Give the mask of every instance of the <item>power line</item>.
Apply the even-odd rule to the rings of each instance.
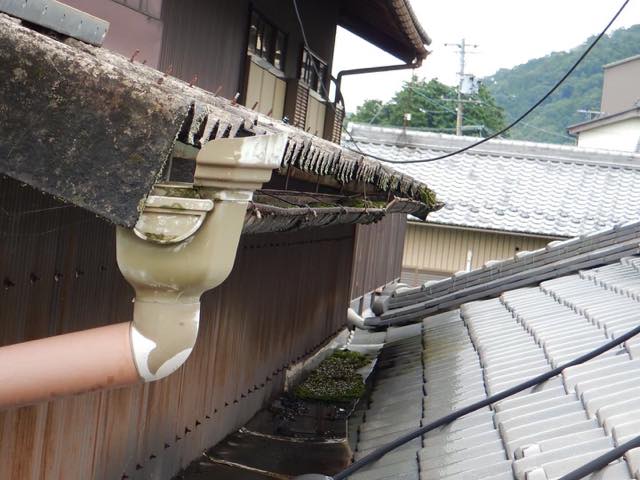
[[[344,480],[360,469],[380,459],[385,455],[410,441],[438,428],[446,425],[468,414],[489,406],[548,380],[560,374],[565,370],[573,366],[583,364],[622,344],[640,333],[640,325],[601,346],[551,370],[471,404],[461,408],[408,433],[404,434],[374,450],[348,466],[344,470],[333,476],[331,480]],[[582,477],[567,476],[567,480],[575,480]]]
[[[468,44],[463,37],[461,43],[457,44],[445,43],[445,46],[453,46],[458,48],[460,59],[460,72],[458,72],[459,77],[459,81],[457,95],[456,129],[456,135],[461,135],[462,133],[463,113],[464,109],[462,94],[464,83],[466,78],[465,73],[465,65],[467,50],[468,47],[477,49],[478,45],[472,44]]]
[[[630,0],[625,0],[619,9],[605,27],[580,56],[577,60],[549,91],[521,115],[504,128],[497,132],[487,137],[455,151],[442,155],[430,158],[419,159],[402,161],[389,159],[364,152],[360,147],[353,137],[350,132],[346,131],[349,138],[355,147],[355,150],[351,150],[377,160],[392,164],[401,164],[424,163],[445,159],[467,151],[480,145],[505,133],[518,124],[552,95],[576,69],[584,59],[598,43],[628,4]],[[298,19],[300,24],[300,28],[304,31],[303,25],[298,14]],[[293,0],[294,4],[297,10],[296,0]]]

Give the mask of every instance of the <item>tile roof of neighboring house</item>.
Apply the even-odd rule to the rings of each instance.
[[[427,163],[402,165],[392,164],[395,168],[419,180],[427,182],[437,192],[439,200],[445,202],[445,207],[429,216],[428,222],[465,227],[563,237],[570,237],[638,218],[640,214],[640,154],[587,149],[567,146],[503,140],[493,140],[466,152],[443,160]],[[453,151],[474,142],[477,138],[446,135],[400,129],[352,124],[351,133],[364,153],[395,160],[430,158]]]
[[[547,280],[534,287],[504,290],[499,298],[465,303],[455,310],[428,317],[418,324],[389,328],[376,368],[370,401],[358,430],[356,459],[403,434],[459,408],[513,386],[592,350],[638,325],[640,321],[640,256],[612,260],[605,266]],[[466,416],[401,447],[349,478],[356,479],[539,480],[555,479],[640,434],[640,338],[633,339],[585,364],[572,367],[545,383]],[[637,479],[640,474],[640,449],[628,451],[623,459],[610,464],[593,477],[603,480]]]
[[[278,133],[287,133],[288,142],[281,168],[284,173],[292,166],[316,178],[327,178],[349,191],[350,186],[368,184],[383,191],[419,201],[432,196],[427,186],[385,165],[241,106],[117,54],[73,40],[60,41],[25,27],[10,17],[0,13],[0,63],[8,74],[0,78],[0,173],[90,211],[116,224],[131,227],[136,223],[143,202],[154,184],[163,176],[165,165],[177,140],[195,147],[217,138]]]

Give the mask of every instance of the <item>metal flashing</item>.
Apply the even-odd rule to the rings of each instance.
[[[15,17],[46,28],[53,31],[82,41],[97,46],[102,45],[109,27],[109,22],[96,17],[58,1],[52,0],[0,0],[0,11]]]

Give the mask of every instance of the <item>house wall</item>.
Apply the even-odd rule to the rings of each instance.
[[[159,66],[161,46],[163,31],[163,23],[159,16],[163,0],[143,0],[146,7],[145,11],[151,15],[144,14],[122,4],[138,5],[140,0],[132,0],[116,2],[112,0],[63,0],[64,3],[110,22],[109,30],[104,42],[104,47],[129,57],[133,54],[135,50],[140,50],[135,59],[141,62],[146,60],[147,64],[155,68]]]
[[[173,65],[173,75],[188,81],[197,73],[199,80],[199,85],[213,92],[222,85],[221,95],[230,98],[238,92],[243,93],[244,87],[248,29],[250,8],[255,8],[277,27],[288,34],[285,74],[286,78],[297,78],[303,41],[291,2],[284,4],[278,0],[173,0],[164,0],[162,15],[164,22],[164,32],[160,65],[160,70],[166,70],[169,65]],[[307,0],[299,3],[308,39],[313,49],[330,64],[332,59],[339,5],[338,1]]]
[[[354,242],[352,225],[288,234],[268,234],[243,237],[232,274],[220,287],[203,295],[201,329],[196,347],[185,365],[171,377],[152,384],[95,393],[0,412],[0,479],[74,479],[167,478],[247,420],[281,387],[283,368],[313,351],[343,326],[348,303]],[[0,346],[132,319],[132,290],[120,275],[115,258],[114,227],[85,211],[58,202],[16,182],[0,178]]]
[[[601,106],[600,110],[609,114],[615,113],[633,108],[636,103],[640,100],[640,81],[640,55],[605,66],[604,73]]]
[[[479,268],[487,261],[509,258],[519,251],[527,251],[541,248],[554,239],[469,230],[449,228],[410,222],[407,227],[402,265],[402,280],[412,285],[416,285],[432,279],[447,277],[456,272],[466,270],[469,251],[472,251],[471,262],[471,269]]]
[[[353,271],[351,281],[351,298],[357,298],[399,277],[401,273],[405,234],[407,223],[405,214],[394,214],[386,217],[378,223],[370,225],[358,225],[356,229],[353,262]]]
[[[605,125],[580,132],[578,136],[578,146],[586,148],[594,148],[623,151],[636,152],[640,152],[640,118],[636,117],[618,122]]]

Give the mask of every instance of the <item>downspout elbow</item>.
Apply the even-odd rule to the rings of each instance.
[[[186,361],[194,347],[197,338],[200,315],[200,298],[203,293],[216,287],[224,281],[232,270],[250,196],[238,192],[234,195],[227,191],[221,199],[218,191],[212,203],[212,210],[204,213],[206,217],[196,233],[179,243],[157,243],[157,233],[148,237],[148,231],[141,232],[119,228],[117,234],[117,261],[122,274],[135,290],[133,318],[130,328],[131,347],[136,368],[141,380],[147,382],[159,380],[174,372]],[[176,213],[169,211],[157,211],[149,214],[159,218],[147,220],[155,224],[167,225]],[[163,232],[162,236],[170,236],[170,232]]]
[[[159,380],[174,372],[187,360],[195,345],[200,317],[200,298],[203,293],[221,284],[232,271],[248,205],[254,191],[270,178],[272,170],[279,167],[287,142],[286,134],[236,139],[215,140],[204,145],[196,158],[195,191],[192,185],[156,185],[134,229],[118,228],[116,232],[116,252],[118,265],[123,275],[135,290],[133,317],[131,321],[0,347],[0,364],[10,366],[0,372],[0,408],[19,406],[75,394]],[[193,198],[195,192],[202,198]]]

